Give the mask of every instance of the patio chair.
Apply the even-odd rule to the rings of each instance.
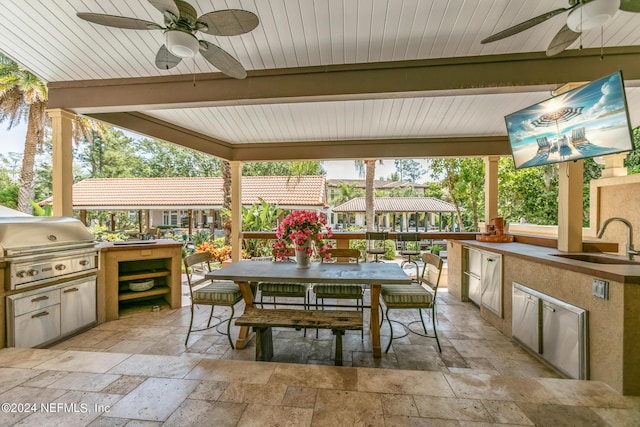
[[[185,342],[185,346],[187,345],[191,332],[203,331],[224,323],[224,320],[216,316],[219,322],[211,326],[215,306],[227,306],[231,308],[231,314],[227,321],[227,329],[226,334],[232,349],[235,349],[230,336],[230,324],[234,314],[234,306],[243,299],[243,297],[238,285],[230,281],[213,281],[204,277],[200,279],[194,280],[193,275],[193,267],[199,265],[204,273],[211,271],[211,264],[212,254],[208,252],[190,254],[183,259],[191,298],[191,304],[190,308],[191,314],[189,329]],[[206,328],[193,330],[194,308],[197,305],[207,305],[211,306],[211,310]],[[211,282],[203,287],[197,287],[207,282]]]
[[[390,341],[384,352],[388,352],[394,338],[392,322],[389,316],[389,311],[393,309],[418,309],[420,316],[420,320],[424,331],[424,335],[414,331],[409,326],[417,321],[405,325],[397,321],[393,321],[401,324],[405,328],[406,334],[395,338],[401,338],[405,336],[410,332],[421,336],[429,337],[423,318],[422,309],[431,309],[431,316],[433,328],[433,336],[436,340],[439,352],[441,352],[441,348],[437,334],[436,325],[436,297],[442,269],[443,260],[435,254],[426,253],[422,255],[423,267],[422,273],[420,277],[420,284],[402,285],[382,285],[381,294],[382,301],[386,308],[381,318],[381,325],[383,323],[385,312],[390,329]],[[426,284],[430,289],[430,291],[421,285]]]
[[[308,310],[308,291],[309,285],[302,283],[270,282],[258,282],[258,289],[260,292],[260,304],[263,309],[263,297],[272,297],[274,308],[277,308],[277,297],[290,298],[303,298],[303,308]],[[277,261],[277,250],[272,250],[272,257],[260,257],[254,260],[259,261]],[[295,262],[293,259],[287,258],[285,260],[281,260],[278,262]],[[306,336],[306,329],[304,329],[304,336]]]
[[[363,297],[363,289],[361,285],[349,284],[330,284],[321,283],[313,285],[313,289],[316,299],[321,301],[321,307],[324,307],[324,299],[351,299],[356,300],[356,310],[364,310]],[[321,257],[321,262],[353,262],[358,263],[361,255],[359,249],[330,249],[326,252],[331,254],[331,259],[328,261]],[[363,329],[361,332],[362,338],[364,337]],[[316,331],[316,338],[318,333]]]
[[[397,233],[397,240],[400,245],[400,255],[403,256],[403,260],[401,264],[401,267],[408,263],[415,265],[416,271],[416,282],[419,282],[419,267],[417,263],[412,257],[420,256],[421,252],[421,233]]]
[[[388,238],[388,232],[365,232],[365,239],[367,243],[367,248],[366,253],[369,255],[374,255],[374,260],[371,262],[384,262],[379,260],[378,261],[378,256],[385,254],[385,242]]]
[[[585,127],[581,127],[579,128],[573,129],[572,132],[571,141],[573,145],[580,144],[588,142],[587,138],[586,137],[586,131]]]

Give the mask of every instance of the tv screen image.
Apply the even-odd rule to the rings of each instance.
[[[506,116],[505,120],[516,169],[606,155],[634,149],[629,117],[621,71],[612,74]]]

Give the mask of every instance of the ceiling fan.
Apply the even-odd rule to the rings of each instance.
[[[196,38],[197,32],[219,36],[231,36],[243,34],[251,31],[256,28],[259,23],[258,17],[253,13],[245,10],[229,9],[210,12],[198,17],[195,9],[187,1],[177,0],[147,0],[164,15],[164,26],[148,21],[127,17],[85,12],[78,12],[77,16],[82,19],[96,24],[124,29],[143,30],[163,30],[165,44],[161,46],[156,55],[155,62],[157,68],[166,70],[177,66],[183,58],[194,57],[198,51],[210,63],[226,75],[238,79],[244,79],[247,74],[240,62],[221,48],[205,40]]]
[[[557,33],[549,45],[546,52],[547,56],[554,56],[563,51],[579,38],[583,31],[602,26],[619,10],[630,12],[640,13],[640,0],[569,0],[570,7],[556,9],[533,18],[494,34],[481,41],[482,44],[493,42],[514,35],[541,23],[561,13],[569,12],[565,25]]]

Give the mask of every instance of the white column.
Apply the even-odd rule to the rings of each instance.
[[[60,109],[52,109],[47,111],[52,120],[52,143],[53,147],[52,166],[53,216],[73,217],[73,205],[72,188],[73,184],[72,161],[72,153],[73,121],[76,114]]]
[[[620,153],[618,154],[614,154],[602,157],[606,166],[602,171],[601,177],[604,178],[608,177],[621,176],[626,176],[628,173],[627,169],[624,165],[624,161],[629,153]]]
[[[231,232],[232,262],[236,262],[241,260],[242,238],[241,240],[242,217],[242,182],[242,162],[236,161],[230,161],[231,171],[231,180],[232,184],[231,189]]]
[[[583,160],[563,162],[559,166],[559,183],[558,206],[558,250],[569,252],[582,252],[582,227],[583,205]]]

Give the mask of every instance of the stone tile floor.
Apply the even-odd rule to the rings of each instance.
[[[330,331],[321,331],[317,339],[314,331],[274,330],[274,363],[254,362],[254,341],[244,350],[231,350],[225,336],[214,329],[192,333],[188,346],[184,345],[189,319],[189,309],[153,311],[146,305],[124,312],[119,320],[105,323],[47,349],[0,349],[0,404],[0,426],[20,425],[115,426],[197,425],[228,426],[338,426],[355,425],[378,426],[473,426],[508,425],[573,426],[591,425],[640,426],[640,397],[621,396],[601,382],[565,380],[560,377],[480,318],[476,306],[456,301],[445,292],[439,293],[438,326],[443,353],[438,354],[434,339],[412,335],[394,341],[391,350],[378,361],[372,357],[368,335],[362,340],[358,331],[344,336],[344,367],[333,367],[333,337]],[[398,312],[393,317],[405,322],[417,319],[417,313]],[[196,325],[206,325],[207,308],[196,311]],[[388,343],[389,328],[386,322],[381,331],[383,347]]]

